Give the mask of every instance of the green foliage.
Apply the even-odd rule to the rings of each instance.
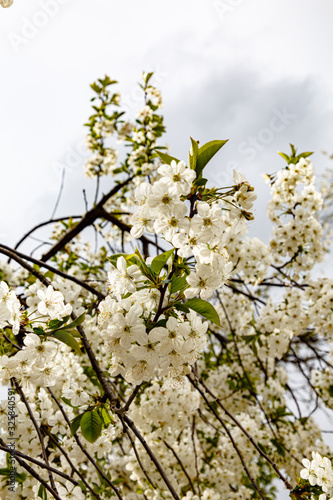
[[[95,442],[101,434],[103,426],[103,422],[97,410],[95,408],[94,410],[85,412],[82,416],[80,420],[80,426],[82,434],[85,438],[85,439],[91,443]]]
[[[172,249],[167,251],[155,257],[151,263],[151,268],[158,276],[161,271],[170,257],[172,256],[174,252],[174,248]]]
[[[195,169],[197,174],[198,179],[204,168],[213,157],[229,140],[215,140],[207,143],[200,147],[197,153],[197,160]]]
[[[220,326],[220,322],[218,314],[215,309],[213,305],[207,301],[199,298],[193,298],[186,301],[185,304],[186,307],[195,311],[203,316],[207,319],[211,321],[218,326]]]
[[[166,154],[156,148],[155,147],[155,151],[158,156],[163,162],[164,163],[170,165],[172,161],[176,161],[176,163],[180,163],[178,162],[181,161],[176,158]]]
[[[280,152],[277,153],[281,156],[281,157],[285,159],[288,164],[297,164],[301,158],[306,158],[312,155],[314,153],[312,152],[305,152],[301,153],[298,155],[296,154],[297,150],[293,144],[290,144],[291,150],[291,154],[290,156],[284,153]]]
[[[196,170],[197,164],[199,147],[198,144],[199,144],[197,140],[196,142],[191,136],[191,149],[189,155],[189,160],[190,168],[194,170]]]
[[[189,285],[186,280],[186,275],[184,276],[179,276],[181,277],[174,276],[172,277],[170,289],[170,293],[172,294],[177,292],[182,293],[185,289],[189,287]]]
[[[42,484],[41,484],[38,490],[38,497],[42,499],[43,500],[47,500],[47,494],[45,486]]]
[[[71,422],[70,428],[71,432],[72,437],[77,431],[80,427],[82,416],[83,418],[83,414],[76,416]]]
[[[62,330],[60,331],[55,332],[52,334],[52,338],[54,338],[65,344],[70,347],[74,350],[76,354],[80,354],[81,352],[79,344],[71,334],[71,333],[67,331]]]

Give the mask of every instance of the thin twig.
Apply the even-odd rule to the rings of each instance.
[[[80,472],[75,466],[71,460],[67,453],[51,433],[52,432],[46,431],[48,435],[51,440],[64,456],[71,467],[72,471],[78,475],[85,486],[98,500],[100,500],[100,496],[93,490],[87,482],[84,477]]]
[[[56,490],[51,487],[50,486],[39,474],[35,472],[35,470],[31,467],[23,460],[19,457],[17,455],[16,459],[19,464],[33,477],[48,490],[55,500],[63,500],[59,496]]]
[[[73,436],[77,444],[81,450],[92,464],[100,475],[109,485],[117,496],[119,500],[124,500],[119,491],[116,487],[109,479],[98,465],[94,459],[87,451],[81,442],[79,438],[76,433]],[[64,417],[69,427],[71,425],[66,413],[63,408],[61,404],[56,397],[51,389],[47,388],[48,391],[56,403]]]
[[[11,378],[15,387],[26,407],[28,411],[31,420],[36,430],[40,443],[42,451],[43,458],[47,467],[50,482],[52,487],[55,492],[57,491],[52,473],[50,469],[50,465],[48,459],[44,443],[44,440],[39,426],[37,422],[31,409],[30,405],[25,396],[24,392],[15,378]]]
[[[203,386],[205,391],[209,394],[225,413],[236,425],[246,436],[259,453],[272,467],[277,474],[279,478],[283,481],[287,489],[291,490],[292,492],[293,488],[286,478],[283,475],[275,464],[270,458],[258,445],[251,436],[242,425],[222,404],[218,397],[213,394],[212,392],[202,380],[201,378],[198,378],[198,382]],[[192,379],[189,375],[187,377],[190,381],[193,386],[197,389],[208,405],[209,403],[204,393]],[[210,408],[213,412],[217,419],[221,422],[220,416],[215,412],[214,408],[210,404]]]
[[[184,466],[174,449],[165,441],[163,441],[165,445],[173,454],[180,466],[183,472],[188,480],[190,487],[194,494],[196,494],[196,492],[194,488],[194,486],[191,479]]]
[[[124,431],[128,437],[132,446],[134,452],[139,465],[143,473],[148,481],[155,490],[156,488],[156,487],[149,476],[143,464],[142,463],[138,452],[134,441],[132,437],[128,428],[125,423],[123,423],[123,427]]]
[[[45,463],[38,460],[34,458],[24,454],[21,452],[17,450],[15,450],[14,455],[19,457],[33,463],[38,466],[44,469],[47,469],[55,474],[56,474],[62,477],[76,486],[80,484],[70,476],[60,470],[56,469],[51,466],[46,465]],[[13,450],[7,446],[5,444],[1,438],[0,439],[0,450],[5,451],[3,452],[13,453]]]
[[[198,464],[198,459],[195,442],[195,415],[192,416],[191,436],[193,447],[194,454],[195,460],[195,466],[197,478],[198,491],[199,495],[199,499],[201,499],[201,493],[200,482]]]
[[[138,385],[137,385],[134,390],[132,394],[129,397],[126,403],[120,410],[120,411],[124,412],[128,411],[129,407],[136,397],[142,385],[142,383]]]
[[[64,184],[65,172],[65,168],[63,168],[62,171],[61,179],[61,183],[59,191],[55,205],[51,216],[51,219],[53,219],[59,205],[60,200],[62,195]]]
[[[109,193],[103,196],[97,205],[86,213],[76,225],[70,229],[42,256],[41,260],[45,262],[55,255],[60,250],[87,227],[91,225],[98,217],[99,211],[107,201],[130,182],[135,176],[133,175],[128,177],[124,182],[120,183],[113,187]]]
[[[9,257],[22,265],[22,260],[19,261],[15,256],[21,259],[29,261],[41,267],[43,267],[58,275],[79,285],[98,297],[100,301],[106,298],[104,294],[96,290],[88,284],[80,280],[74,276],[68,274],[50,265],[39,260],[10,248],[5,245],[0,244],[0,253],[11,256]]]
[[[126,415],[119,417],[124,420],[131,429],[136,436],[144,447],[147,453],[157,469],[169,490],[171,494],[175,500],[181,500],[179,496],[176,492],[170,481],[166,475],[164,470],[151,449],[145,439],[138,430],[135,425],[133,421]]]

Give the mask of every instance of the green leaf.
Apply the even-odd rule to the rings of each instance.
[[[218,326],[221,326],[220,323],[219,317],[217,312],[211,303],[202,299],[197,298],[193,298],[188,300],[185,304],[187,307],[197,312],[203,316],[207,319],[211,321]]]
[[[50,271],[48,271],[43,275],[51,281],[53,281],[54,277],[54,273]]]
[[[151,266],[147,266],[145,260],[141,254],[137,247],[136,248],[135,253],[127,257],[125,260],[131,264],[135,264],[138,266],[142,273],[144,275],[150,280],[154,281],[155,277],[151,269]]]
[[[146,74],[144,80],[147,85],[149,81],[150,80],[154,73],[152,72],[150,72]]]
[[[290,143],[290,145],[292,153],[292,157],[295,157],[296,155],[296,149],[294,145]]]
[[[45,486],[42,484],[41,484],[38,490],[38,497],[39,497],[43,500],[47,500],[47,495]]]
[[[37,335],[44,335],[44,331],[42,327],[36,327],[34,328],[33,329],[34,333]]]
[[[112,481],[114,485],[118,485],[123,483],[125,480],[125,478],[118,478]]]
[[[81,418],[80,425],[82,433],[86,440],[92,443],[96,441],[100,435],[102,431],[102,425],[103,423],[96,409],[94,410],[85,412]]]
[[[72,437],[75,433],[76,433],[80,426],[80,424],[83,414],[81,414],[77,416],[71,421],[70,427]]]
[[[172,278],[170,292],[172,294],[177,292],[181,292],[185,290],[189,285],[186,280],[186,276],[183,276],[179,277],[173,276]]]
[[[280,444],[278,440],[274,438],[270,440],[275,447],[277,451],[280,456],[285,457],[285,448]]]
[[[99,94],[102,90],[102,88],[100,87],[95,83],[91,84],[90,86],[95,92]]]
[[[10,470],[7,468],[0,468],[0,475],[8,475],[10,474]]]
[[[154,327],[164,327],[165,329],[166,325],[167,320],[165,319],[161,319],[163,320],[160,320],[156,323]]]
[[[173,160],[178,164],[180,160],[179,160],[176,158],[161,152],[162,151],[154,150],[156,153],[164,163],[170,165]]]
[[[77,331],[79,330],[73,329],[75,330],[68,330],[66,329],[67,332],[71,335],[76,338],[81,338],[81,334]]]
[[[75,339],[69,332],[65,331],[58,331],[49,336],[53,338],[55,338],[60,341],[64,343],[70,347],[74,350],[76,354],[81,354],[80,347],[78,343]]]
[[[175,249],[171,249],[155,257],[151,263],[151,269],[158,275],[163,268],[169,258],[173,253]]]
[[[289,165],[290,159],[290,157],[284,153],[280,152],[278,152],[279,155],[286,160]]]
[[[176,309],[182,312],[189,313],[190,311],[190,309],[183,304],[181,303],[175,303],[174,305],[175,309]]]
[[[48,327],[53,330],[59,329],[61,327],[67,322],[70,317],[71,316],[66,316],[61,320],[56,319],[54,320],[50,320],[48,324]]]
[[[119,83],[115,80],[111,80],[109,76],[105,75],[105,78],[103,79],[98,79],[98,80],[104,88],[105,87],[110,86],[108,85]]]
[[[215,140],[209,142],[205,144],[200,148],[198,152],[198,156],[196,168],[197,177],[199,177],[204,168],[207,164],[220,149],[226,144],[227,140]]]
[[[204,178],[200,177],[202,178],[196,180],[194,184],[197,186],[204,186],[208,181],[208,179]]]
[[[85,319],[85,313],[83,313],[72,322],[69,324],[61,328],[58,328],[57,331],[62,331],[66,330],[67,331],[75,328],[79,325],[83,323]]]
[[[15,474],[16,479],[19,483],[23,483],[26,479],[27,478],[27,474],[22,472],[23,473],[17,473],[16,471],[16,476]]]
[[[314,152],[305,152],[301,153],[298,157],[299,158],[301,157],[306,158],[312,155]]]
[[[189,158],[190,168],[194,170],[196,170],[197,161],[199,148],[198,145],[198,141],[196,141],[190,137],[191,141],[192,147],[189,154]]]
[[[101,411],[101,415],[103,422],[106,427],[110,425],[110,424],[114,424],[114,422],[113,420],[106,409],[104,408],[102,408]]]

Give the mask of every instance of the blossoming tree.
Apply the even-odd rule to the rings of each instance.
[[[93,113],[87,124],[88,132],[86,143],[90,153],[84,172],[97,183],[94,202],[81,217],[67,217],[45,221],[29,231],[13,249],[1,243],[0,329],[1,333],[0,381],[12,388],[1,405],[2,427],[0,446],[2,457],[0,496],[7,499],[166,499],[199,500],[274,499],[277,478],[294,499],[326,499],[333,494],[333,475],[329,449],[312,414],[319,408],[329,412],[333,405],[333,378],[330,341],[333,330],[333,281],[326,278],[313,279],[312,269],[325,255],[319,218],[323,198],[315,186],[314,170],[308,153],[298,154],[292,145],[291,155],[282,154],[286,165],[274,175],[268,176],[272,197],[267,210],[274,229],[269,245],[247,234],[247,222],[253,219],[254,188],[236,171],[230,186],[210,186],[204,175],[206,165],[227,141],[215,140],[203,145],[192,139],[188,163],[170,156],[160,140],[165,130],[160,110],[162,101],[149,72],[140,85],[145,105],[132,124],[121,109],[119,93],[111,91],[116,83],[107,77],[93,84]],[[38,259],[21,252],[21,246],[32,233],[53,223],[52,243]],[[114,180],[112,189],[102,196],[99,183],[102,175]],[[118,158],[115,138],[126,145],[127,153]],[[95,232],[95,243],[81,235],[88,226]]]

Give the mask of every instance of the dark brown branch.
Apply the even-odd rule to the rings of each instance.
[[[142,463],[138,452],[134,441],[130,433],[130,431],[124,422],[123,423],[123,427],[124,431],[128,437],[129,439],[134,452],[139,465],[143,473],[148,481],[155,490],[156,488],[156,487],[149,476],[145,468]]]
[[[198,464],[198,459],[195,442],[195,415],[193,415],[192,420],[191,432],[191,436],[194,454],[195,460],[195,465],[197,484],[198,485],[199,499],[201,499],[201,493],[200,482]]]
[[[174,449],[165,441],[163,441],[165,445],[172,453],[176,459],[186,477],[192,490],[195,495],[196,493],[194,486],[191,479],[184,466]]]
[[[263,493],[252,476],[245,462],[244,458],[237,445],[232,435],[227,426],[223,420],[223,419],[219,418],[219,420],[222,426],[229,438],[231,442],[233,447],[238,455],[244,469],[247,475],[253,486],[258,493],[262,500],[267,500]],[[215,410],[211,406],[208,401],[204,398],[206,402],[206,403],[212,410],[215,416],[216,416]]]
[[[48,435],[51,440],[64,456],[66,459],[72,470],[72,473],[76,473],[79,477],[85,486],[92,494],[98,500],[100,500],[100,496],[93,490],[87,482],[84,477],[80,472],[75,466],[71,460],[67,453],[59,443],[55,437],[48,431],[47,432]]]
[[[10,257],[18,263],[19,263],[21,267],[27,270],[34,276],[40,280],[45,286],[49,286],[51,284],[49,280],[48,279],[44,277],[44,275],[31,266],[18,256],[17,254],[10,250],[8,250],[2,245],[0,245],[0,253],[1,253]]]
[[[23,349],[22,348],[9,339],[5,333],[2,334],[6,341],[13,345],[13,347],[14,347],[19,350]]]
[[[113,187],[110,192],[103,196],[97,205],[86,213],[77,224],[66,232],[62,238],[58,241],[42,256],[41,260],[45,262],[54,256],[60,250],[87,227],[93,224],[99,216],[99,211],[107,201],[130,182],[135,176],[130,176],[123,182]]]
[[[279,267],[272,264],[271,265],[271,266],[292,283],[293,283],[294,286],[300,289],[304,290],[304,285],[301,285],[299,284],[285,273],[285,272],[282,271],[282,267],[284,267],[285,263],[283,266]]]
[[[236,293],[238,293],[246,297],[255,302],[259,302],[264,305],[266,305],[266,302],[259,298],[254,296],[254,295],[247,293],[242,290],[238,289],[238,288],[233,286],[229,284],[225,285]]]
[[[164,481],[171,494],[175,500],[181,500],[179,496],[176,492],[170,481],[166,475],[164,470],[157,459],[146,441],[136,427],[133,421],[126,415],[119,417],[124,420],[139,440],[145,449],[151,460],[154,464],[159,473]]]
[[[80,280],[74,276],[70,275],[59,270],[50,265],[32,257],[12,249],[4,245],[0,244],[0,253],[5,253],[5,255],[11,254],[11,259],[15,260],[19,262],[14,255],[20,258],[31,262],[41,267],[43,267],[58,275],[79,285],[98,297],[100,301],[101,300],[105,299],[105,295],[100,292],[96,290],[88,284]],[[7,253],[3,252],[4,249]]]
[[[13,450],[7,446],[5,444],[1,438],[0,439],[0,450],[7,452],[14,455],[16,459],[17,455],[19,457],[33,463],[38,466],[44,469],[47,469],[69,481],[76,486],[80,484],[70,476],[63,472],[50,466],[48,466],[43,462],[24,454],[16,449],[14,453],[13,454]]]
[[[73,219],[79,219],[83,216],[79,215],[77,216],[67,216],[59,218],[54,219],[50,219],[47,221],[40,223],[27,232],[16,244],[14,248],[16,250],[25,240],[27,238],[35,231],[40,228],[53,223],[60,222],[64,220]]]
[[[134,390],[132,394],[129,397],[126,403],[120,410],[120,411],[124,412],[128,411],[129,407],[136,397],[142,385],[142,383],[138,385],[137,385]]]
[[[39,474],[35,472],[33,468],[31,467],[23,460],[20,457],[16,456],[16,461],[33,477],[48,490],[55,500],[63,500],[59,496],[56,490],[53,489]]]

